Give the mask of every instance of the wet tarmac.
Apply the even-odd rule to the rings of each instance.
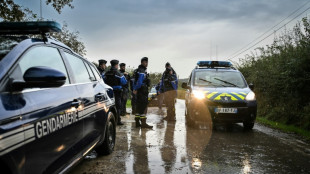
[[[184,114],[184,100],[178,100],[176,104],[176,122],[168,122],[163,119],[165,114],[160,113],[157,108],[149,108],[148,113],[148,122],[155,126],[151,130],[135,128],[134,116],[130,115],[123,117],[124,125],[117,128],[117,135],[115,151],[110,156],[98,156],[94,151],[90,154],[77,166],[70,172],[79,174],[98,173],[185,173],[310,173],[310,144],[294,135],[280,132],[262,125],[256,124],[252,131],[243,131],[242,124],[235,124],[229,127],[221,125],[217,125],[214,131],[212,123],[199,124],[195,127],[187,127]]]

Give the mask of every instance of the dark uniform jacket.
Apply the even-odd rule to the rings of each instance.
[[[171,75],[168,71],[166,71],[163,73],[159,89],[160,92],[164,92],[172,90],[177,90],[178,86],[178,81],[177,76],[174,70],[171,68],[173,72]]]
[[[131,78],[129,74],[123,74],[126,72],[124,70],[120,70],[120,71],[124,76],[127,81],[127,82],[124,86],[123,84],[123,88],[127,88],[128,90],[129,86],[129,85]]]
[[[148,88],[150,85],[150,79],[148,77],[147,70],[146,72],[146,67],[145,67],[141,65],[139,65],[138,69],[135,70],[135,80],[133,85],[133,89],[136,90],[141,90],[145,92],[146,93],[148,93]]]
[[[122,90],[122,86],[127,84],[127,81],[124,75],[119,72],[121,71],[118,71],[115,67],[111,67],[111,69],[107,72],[105,74],[105,80],[106,84],[107,84],[113,88],[113,90]]]

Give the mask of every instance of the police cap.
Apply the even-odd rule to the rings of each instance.
[[[169,62],[168,61],[165,65],[166,67],[171,66]]]
[[[148,57],[144,57],[141,59],[141,63],[144,61],[148,62]]]
[[[97,62],[99,62],[99,65],[104,64],[108,63],[107,62],[106,60],[102,59],[101,59]]]
[[[121,63],[120,66],[121,67],[126,66],[126,64],[125,63]]]
[[[115,60],[111,60],[111,62],[110,60],[111,66],[115,66],[115,65],[119,64],[119,61],[114,59]]]

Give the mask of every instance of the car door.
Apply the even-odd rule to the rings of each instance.
[[[12,78],[19,80],[23,80],[23,74],[28,68],[38,66],[46,66],[63,72],[67,78],[66,84],[61,87],[55,88],[49,88],[43,89],[39,88],[25,89],[20,93],[20,97],[24,100],[25,105],[21,109],[21,116],[24,123],[32,128],[31,131],[25,132],[25,139],[24,143],[25,155],[25,173],[50,173],[56,171],[71,160],[76,154],[74,147],[82,137],[83,131],[83,122],[78,119],[80,113],[78,109],[72,107],[78,97],[78,93],[75,86],[71,85],[67,70],[58,49],[53,47],[49,47],[45,45],[38,46],[34,46],[26,51],[19,60],[12,74]]]
[[[25,132],[33,132],[33,126],[29,125],[24,125],[23,121],[21,120],[20,109],[25,106],[25,100],[23,99],[21,94],[12,94],[5,90],[0,92],[0,119],[1,117],[0,126],[0,163],[1,173],[7,171],[1,167],[5,166],[9,166],[14,172],[19,173],[23,173],[24,169],[24,165],[17,165],[22,164],[25,158],[24,155],[24,149],[23,145],[25,138],[24,136]],[[30,137],[31,140],[34,137]],[[26,140],[29,141],[29,139]]]
[[[105,99],[105,92],[104,88],[100,85],[97,79],[93,73],[87,61],[75,55],[65,52],[63,52],[72,70],[74,77],[78,93],[83,104],[83,116],[82,118],[84,123],[83,130],[83,143],[84,141],[83,148],[89,148],[100,141],[100,138],[101,137],[104,126],[105,125],[97,126],[104,122],[105,117],[102,117],[102,115],[98,115],[98,112],[104,112],[104,106],[103,102]]]
[[[94,78],[97,79],[93,81],[93,91],[94,89],[93,98],[95,99],[96,105],[96,109],[92,118],[87,121],[84,122],[84,128],[85,134],[95,134],[98,136],[104,135],[106,123],[108,118],[107,113],[109,109],[110,102],[108,99],[107,92],[107,88],[106,90],[105,85],[98,71],[94,65],[90,63],[87,63],[89,70],[91,74],[94,74]]]

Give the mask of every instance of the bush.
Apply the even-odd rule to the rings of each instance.
[[[278,121],[287,124],[291,124],[310,130],[309,124],[310,122],[310,74],[310,20],[306,18],[303,18],[302,22],[298,22],[292,30],[286,31],[279,36],[275,38],[273,44],[268,45],[264,48],[258,48],[261,54],[257,55],[249,55],[244,59],[241,62],[238,67],[248,81],[255,84],[255,91],[258,103],[258,111],[259,115],[274,121]]]

